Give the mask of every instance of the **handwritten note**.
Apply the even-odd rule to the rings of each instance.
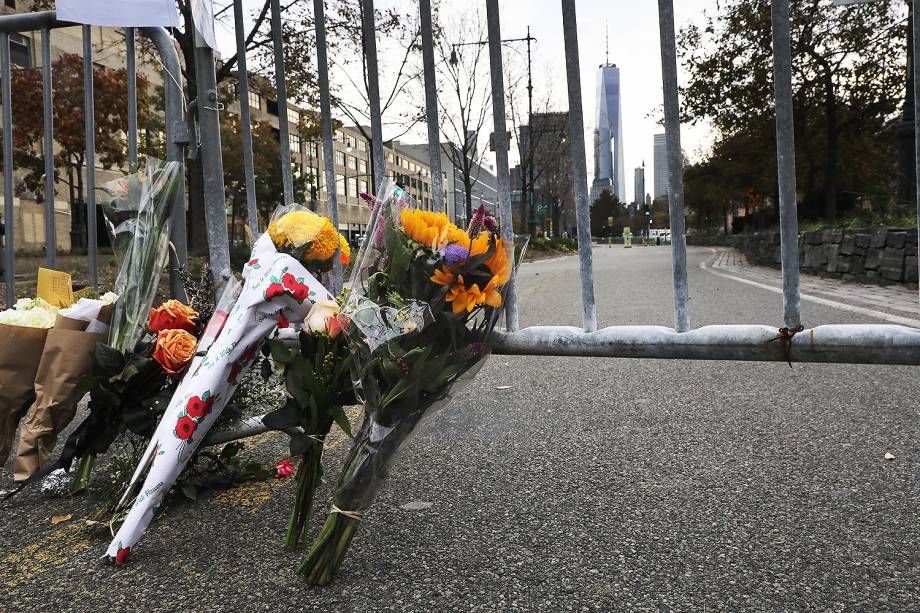
[[[71,274],[44,268],[38,268],[37,297],[43,299],[52,305],[59,307],[67,307],[74,303]]]

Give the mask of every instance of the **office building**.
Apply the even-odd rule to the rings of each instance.
[[[667,161],[667,156],[666,135],[662,133],[654,135],[654,171],[653,198],[657,198],[668,196],[669,175]]]
[[[604,64],[599,67],[597,75],[596,104],[595,159],[595,177],[590,194],[593,201],[604,189],[609,189],[624,203],[628,198],[625,180],[621,103],[621,88],[619,68],[613,64]]]

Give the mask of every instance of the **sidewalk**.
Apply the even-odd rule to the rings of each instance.
[[[836,302],[874,310],[917,321],[901,322],[910,325],[920,325],[920,301],[917,290],[911,289],[904,285],[879,286],[845,282],[835,279],[827,279],[803,273],[800,277],[800,290],[803,296],[811,296]],[[701,267],[710,269],[715,274],[721,273],[733,277],[745,279],[778,289],[782,289],[782,279],[780,270],[750,264],[742,252],[729,248],[711,248],[714,253]]]

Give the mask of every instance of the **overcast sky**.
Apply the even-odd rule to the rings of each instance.
[[[590,150],[595,118],[594,100],[597,68],[605,59],[605,27],[609,33],[609,60],[620,67],[627,194],[631,197],[633,169],[646,161],[646,191],[651,191],[653,156],[653,134],[661,130],[654,119],[660,115],[662,90],[657,11],[657,2],[650,0],[578,0],[578,29],[589,176],[593,171],[593,156]],[[551,92],[551,105],[555,111],[568,109],[560,0],[502,0],[502,38],[524,37],[529,25],[532,35],[538,39],[534,47],[534,99],[545,99],[547,91]],[[689,21],[701,21],[704,10],[713,10],[717,0],[676,0],[675,5],[677,30]],[[682,126],[683,149],[694,159],[700,149],[708,146],[709,134],[706,126]],[[468,10],[471,0],[443,0],[442,7],[447,16]],[[224,53],[233,52],[232,34],[218,27],[219,43]],[[395,5],[406,7],[415,5],[405,0],[377,0],[376,5],[380,9]],[[403,140],[424,141],[425,135],[423,126]],[[261,0],[244,0],[250,7],[261,5]],[[481,11],[484,19],[485,10],[483,1]]]

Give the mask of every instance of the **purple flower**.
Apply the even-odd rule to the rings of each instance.
[[[480,233],[484,225],[485,218],[488,216],[485,207],[481,204],[474,214],[469,226],[468,233],[471,239],[475,239]]]
[[[496,219],[491,215],[487,215],[483,222],[484,228],[493,234],[498,234],[498,223]]]
[[[444,249],[443,254],[446,263],[449,268],[457,268],[463,264],[469,257],[469,250],[461,245],[451,244]]]

